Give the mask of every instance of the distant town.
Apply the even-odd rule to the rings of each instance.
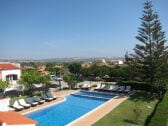
[[[48,58],[44,59],[46,58],[42,59],[0,59],[0,62],[73,62],[77,61],[82,62],[89,62],[89,61],[91,62],[104,60],[108,62],[108,61],[113,60],[120,60],[124,61],[125,58],[123,57],[113,57],[109,58],[105,57],[92,57],[88,58],[78,57],[73,57],[71,58],[50,58],[46,59]]]

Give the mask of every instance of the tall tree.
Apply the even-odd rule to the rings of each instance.
[[[37,84],[42,83],[46,90],[47,83],[48,84],[50,84],[50,77],[49,77],[45,75],[40,74],[38,71],[32,70],[28,70],[23,72],[20,80],[19,83],[23,84],[23,85],[29,89],[29,93],[32,94],[33,92],[33,84]]]
[[[4,96],[4,94],[3,93],[5,88],[8,87],[9,83],[9,81],[8,80],[4,81],[0,79],[0,98]]]
[[[69,64],[68,68],[71,73],[75,74],[79,74],[81,69],[81,63],[75,62],[70,64]]]
[[[141,27],[139,27],[138,34],[139,35],[135,37],[142,43],[136,45],[134,49],[135,53],[134,54],[126,55],[126,58],[128,65],[133,66],[135,67],[138,73],[139,77],[145,81],[146,83],[151,85],[151,92],[153,92],[154,86],[158,88],[160,84],[164,87],[165,87],[166,83],[165,79],[168,77],[164,77],[168,71],[166,67],[164,66],[167,66],[168,50],[167,51],[168,47],[164,44],[166,43],[165,34],[162,30],[161,24],[158,18],[158,14],[153,12],[152,7],[152,2],[147,0],[144,4],[144,6],[143,15],[141,19],[142,23],[141,22]]]
[[[69,64],[68,68],[70,72],[74,74],[75,76],[75,80],[78,80],[80,75],[81,69],[81,63],[75,62],[70,64]]]
[[[63,76],[64,81],[68,83],[69,88],[71,89],[75,86],[74,75],[73,73],[69,73],[65,75],[64,74],[64,78]]]

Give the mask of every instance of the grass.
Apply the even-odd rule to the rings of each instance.
[[[139,91],[130,97],[129,99],[122,103],[116,108],[101,119],[94,124],[93,126],[143,126],[145,123],[146,118],[151,114],[155,106],[158,101],[159,100],[155,100],[148,102],[146,96],[147,98],[147,93],[145,92]]]
[[[149,122],[149,126],[167,126],[168,124],[168,92],[166,93],[165,94],[162,100],[158,105],[154,115],[152,118],[150,124]]]

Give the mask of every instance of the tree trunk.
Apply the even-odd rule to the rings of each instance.
[[[61,91],[61,80],[59,80],[59,87]]]

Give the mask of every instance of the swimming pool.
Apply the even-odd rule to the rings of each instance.
[[[108,100],[114,97],[116,95],[107,93],[93,92],[84,91],[80,91],[74,94],[75,95],[83,96],[90,97],[103,99],[107,99]]]
[[[83,115],[92,110],[98,106],[106,102],[108,100],[104,99],[99,99],[93,98],[87,97],[89,98],[83,97],[81,97],[73,95],[70,95],[66,96],[66,101],[52,106],[50,107],[45,108],[41,110],[36,111],[26,115],[28,117],[39,122],[37,125],[38,126],[63,126],[69,123]]]

